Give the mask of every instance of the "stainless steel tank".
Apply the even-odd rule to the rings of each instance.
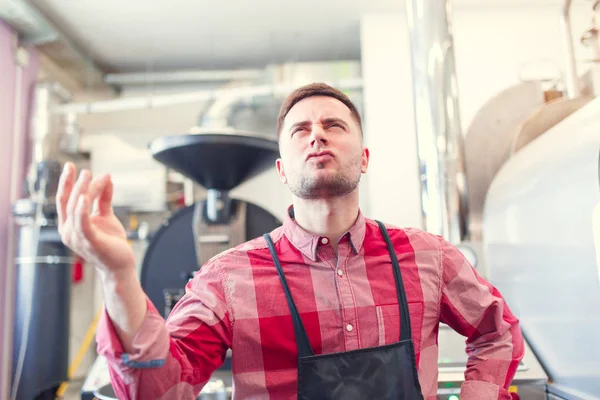
[[[585,394],[597,399],[600,392],[600,291],[599,266],[596,261],[593,216],[599,201],[600,99],[595,99],[526,145],[503,165],[495,177],[488,191],[483,216],[483,236],[490,281],[499,288],[521,321],[523,332],[554,384],[560,386],[567,392]]]

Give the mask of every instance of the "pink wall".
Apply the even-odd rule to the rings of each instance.
[[[24,176],[27,135],[30,125],[30,121],[34,88],[36,82],[39,63],[38,55],[36,49],[29,49],[29,64],[24,68],[21,82],[22,92],[21,112],[19,119],[22,127],[20,135],[22,154],[13,154],[13,133],[14,125],[16,77],[17,71],[15,59],[15,44],[16,36],[7,24],[0,20],[0,399],[9,397],[10,361],[12,357],[11,350],[6,345],[8,341],[12,342],[12,328],[6,322],[6,317],[12,315],[13,309],[8,310],[6,298],[13,293],[14,282],[7,282],[7,270],[14,267],[13,262],[7,262],[8,250],[9,231],[12,227],[10,216],[11,212],[11,180],[14,156],[23,161],[19,164],[19,176]]]

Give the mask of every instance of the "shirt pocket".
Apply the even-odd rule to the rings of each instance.
[[[395,304],[386,304],[376,306],[377,323],[378,333],[378,346],[396,343],[400,340],[400,311],[399,306],[396,302]],[[420,342],[424,313],[424,306],[423,302],[411,302],[408,304],[411,323],[412,339],[417,350]]]

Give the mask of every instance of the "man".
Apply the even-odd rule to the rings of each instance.
[[[193,399],[225,359],[226,351],[231,348],[235,398],[246,399],[436,399],[437,384],[437,329],[441,321],[467,337],[468,366],[461,395],[462,400],[511,399],[507,389],[523,356],[524,345],[518,322],[497,290],[478,276],[459,251],[442,238],[416,229],[402,229],[367,219],[359,210],[358,184],[369,163],[369,150],[363,147],[361,119],[354,105],[342,92],[323,84],[311,84],[292,92],[282,105],[277,125],[281,157],[276,164],[280,179],[293,192],[293,203],[281,228],[216,256],[204,265],[187,286],[185,295],[165,322],[143,292],[135,274],[133,253],[126,241],[125,231],[111,211],[112,183],[107,175],[92,180],[88,171],[83,171],[76,183],[74,167],[69,163],[62,174],[58,198],[59,228],[64,243],[96,266],[102,280],[106,309],[98,329],[98,351],[108,359],[113,385],[120,399]],[[89,215],[95,199],[97,207]]]

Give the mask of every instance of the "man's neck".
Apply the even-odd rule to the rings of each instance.
[[[307,231],[317,235],[327,237],[336,251],[337,249],[337,243],[341,236],[353,226],[358,216],[359,210],[358,192],[355,191],[345,196],[325,199],[309,200],[294,198],[293,204],[294,208],[294,217],[296,221],[301,227]]]

